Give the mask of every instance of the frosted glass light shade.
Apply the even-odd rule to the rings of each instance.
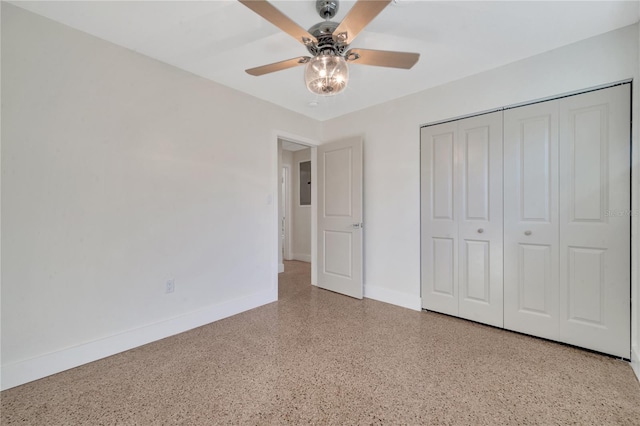
[[[313,93],[320,95],[326,96],[338,94],[345,89],[348,82],[349,73],[347,64],[344,58],[340,56],[328,55],[318,55],[310,60],[306,65],[305,74],[305,82],[309,90]]]

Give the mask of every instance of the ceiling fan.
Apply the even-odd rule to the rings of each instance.
[[[315,94],[327,96],[339,93],[346,88],[348,81],[348,63],[407,69],[412,68],[418,60],[420,55],[416,53],[349,48],[349,46],[358,35],[392,0],[358,0],[341,23],[331,21],[338,11],[339,0],[316,0],[316,11],[325,20],[305,30],[281,12],[266,0],[237,0],[244,5],[294,38],[304,45],[312,56],[302,56],[246,70],[249,75],[258,76],[306,64],[305,73],[305,81],[308,89]]]

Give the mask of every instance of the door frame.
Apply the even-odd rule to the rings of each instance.
[[[273,299],[278,301],[278,281],[280,230],[280,219],[279,210],[281,189],[279,176],[281,167],[278,148],[278,140],[284,140],[301,145],[308,146],[311,150],[311,173],[312,177],[311,192],[311,200],[312,206],[317,206],[317,147],[321,144],[316,140],[273,128],[270,144],[271,156],[271,177],[270,192],[268,198],[271,208],[272,225],[271,262],[271,288]],[[317,213],[315,208],[311,208],[311,285],[317,285]]]

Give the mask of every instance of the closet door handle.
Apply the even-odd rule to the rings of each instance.
[[[476,231],[481,234],[482,233],[484,232],[484,229],[482,228],[480,228]]]
[[[524,235],[529,236],[532,234],[532,231],[528,230],[524,232]]]

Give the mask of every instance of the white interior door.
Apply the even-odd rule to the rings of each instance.
[[[457,220],[459,207],[455,189],[458,181],[456,159],[457,122],[452,122],[421,128],[421,262],[422,308],[451,315],[458,315],[458,227]]]
[[[363,144],[361,136],[320,145],[317,150],[318,178],[317,192],[318,204],[318,286],[333,291],[357,298],[362,299],[363,295]]]
[[[560,334],[565,342],[626,358],[630,357],[630,98],[629,85],[623,85],[562,99],[560,110],[560,244]]]
[[[504,111],[504,328],[555,340],[559,339],[558,294],[558,262],[559,252],[558,229],[558,100],[511,109]]]
[[[503,213],[502,180],[502,144],[503,140],[502,111],[459,120],[457,133],[458,175],[459,214],[458,218],[459,302],[459,317],[500,327],[503,327],[503,266],[502,217]]]

